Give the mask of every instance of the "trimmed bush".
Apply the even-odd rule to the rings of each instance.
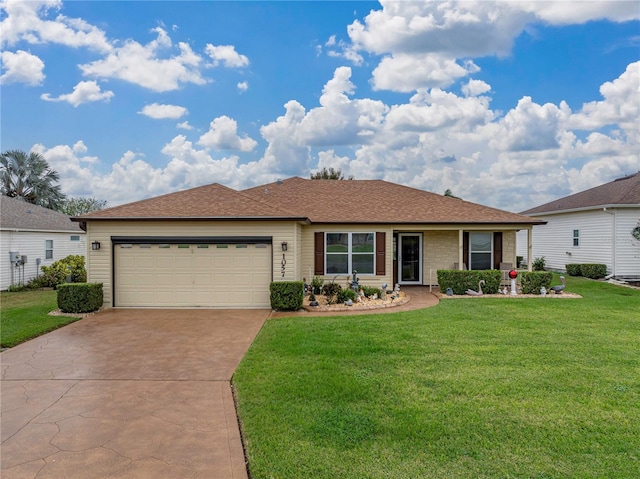
[[[579,264],[566,264],[565,267],[567,274],[571,276],[580,276],[582,275],[581,270],[581,265]]]
[[[520,272],[519,276],[523,294],[540,294],[540,290],[543,286],[548,291],[551,285],[553,274],[552,272],[538,271],[533,272]]]
[[[81,255],[70,255],[53,263],[49,266],[41,266],[41,275],[39,280],[40,284],[39,287],[56,287],[60,284],[67,282],[67,277],[71,276],[71,283],[83,283],[87,281],[87,276],[85,266],[85,258]]]
[[[67,283],[58,285],[57,290],[57,304],[61,311],[67,313],[86,313],[96,311],[103,305],[103,287],[102,283]]]
[[[270,285],[270,301],[272,309],[279,311],[296,311],[302,308],[304,293],[304,283],[301,281],[283,281],[281,282],[272,282]]]
[[[479,281],[483,279],[485,283],[482,289],[485,294],[497,294],[499,289],[501,280],[501,271],[497,270],[438,270],[437,274],[440,291],[446,291],[447,288],[451,288],[454,294],[459,295],[465,294],[466,290],[471,289],[477,291]]]
[[[588,278],[594,279],[598,279],[603,278],[606,274],[606,264],[581,264],[580,267],[581,275]]]

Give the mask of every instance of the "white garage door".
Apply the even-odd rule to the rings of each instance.
[[[270,307],[269,286],[272,276],[271,246],[266,244],[117,244],[115,248],[115,306],[124,307]]]

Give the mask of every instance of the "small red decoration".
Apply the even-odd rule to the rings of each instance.
[[[514,279],[516,278],[518,274],[517,271],[512,269],[512,270],[509,271],[509,277],[510,279]]]

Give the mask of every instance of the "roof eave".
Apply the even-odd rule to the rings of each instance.
[[[295,221],[308,222],[308,218],[304,217],[274,216],[257,216],[253,217],[237,216],[179,216],[157,217],[91,217],[84,216],[80,217],[72,217],[71,220],[78,222],[101,221]]]
[[[553,210],[543,211],[531,213],[521,213],[532,217],[562,214],[597,210],[613,208],[640,208],[640,204],[603,204],[601,205],[596,205],[577,208],[562,209],[558,210]]]

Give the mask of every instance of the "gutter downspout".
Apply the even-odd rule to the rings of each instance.
[[[603,207],[603,212],[608,214],[612,216],[612,229],[613,233],[612,238],[612,269],[611,274],[616,278],[616,242],[617,232],[616,215],[616,211],[614,208],[611,212],[607,207]]]

